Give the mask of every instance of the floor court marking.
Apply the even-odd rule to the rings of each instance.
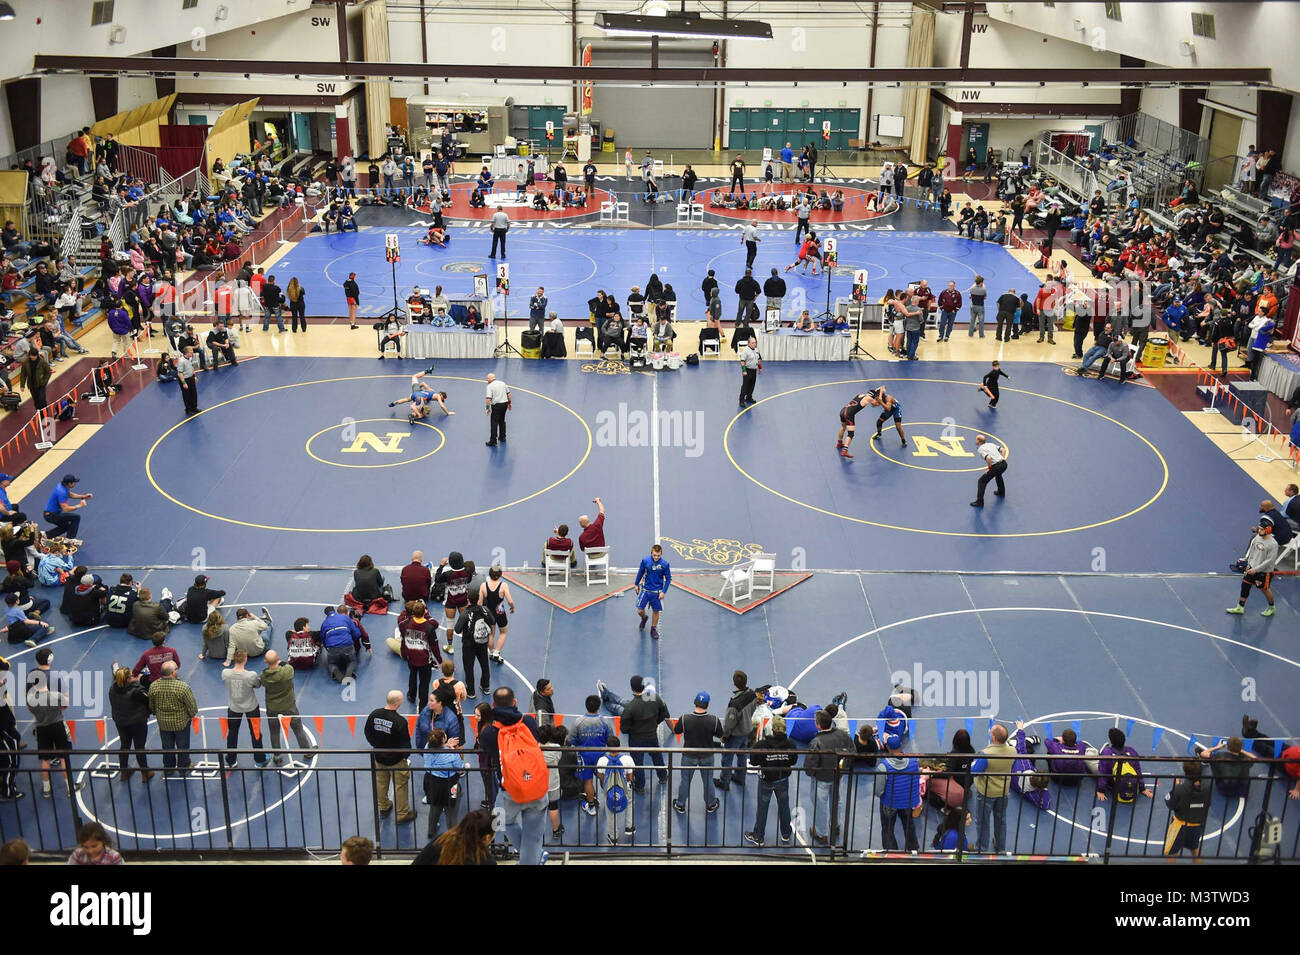
[[[1168,462],[1151,441],[1129,426],[1104,414],[1058,397],[1008,387],[1002,390],[1052,401],[1098,417],[1128,432],[1145,444],[1156,456],[1162,468],[1163,475],[1160,487],[1146,502],[1120,515],[1101,521],[1069,528],[1009,533],[993,533],[962,531],[946,531],[910,527],[859,518],[824,509],[792,497],[774,489],[755,478],[736,461],[730,446],[731,431],[738,421],[756,407],[783,397],[818,388],[890,382],[954,384],[971,387],[971,382],[946,379],[918,378],[872,378],[823,382],[792,389],[766,397],[735,415],[724,430],[724,450],[733,467],[758,487],[788,502],[828,516],[868,526],[939,536],[1005,539],[1050,536],[1094,529],[1124,520],[1144,510],[1156,502],[1167,488],[1170,475]]]
[[[1177,729],[1145,719],[1124,714],[1095,711],[1062,711],[1024,721],[1026,726],[1037,725],[1054,721],[1061,718],[1100,718],[1129,720],[1149,727],[1161,729],[1168,733],[1190,742],[1192,737]],[[1218,829],[1202,834],[1202,840],[1217,839],[1229,829],[1236,826],[1244,813],[1245,797],[1237,797],[1234,815],[1223,820]],[[1072,827],[1094,835],[1107,836],[1106,829],[1097,829],[1072,819],[1065,819],[1053,809],[1044,810],[1059,822],[1067,823]],[[1118,832],[1111,832],[1110,838],[1132,844],[1164,846],[1165,838],[1151,839],[1125,836]],[[1157,808],[1158,793],[1154,793],[1149,802],[1154,815]],[[1098,802],[1094,809],[1107,804]],[[1136,800],[1132,805],[1140,804]]]
[[[372,248],[366,247],[351,250],[341,254],[330,260],[321,268],[321,273],[328,282],[341,290],[343,284],[334,279],[330,272],[333,267],[345,259],[358,255],[371,255],[380,250],[377,245]],[[558,246],[562,251],[584,258],[591,264],[591,270],[586,277],[569,285],[552,289],[556,294],[579,286],[589,281],[597,275],[598,265],[590,255],[567,246]],[[422,259],[412,268],[416,274],[429,278],[436,277],[420,271],[421,266],[436,261],[432,259]],[[391,291],[392,284],[391,277],[387,285],[378,280],[364,279],[368,284],[372,282],[380,287],[382,291]],[[514,243],[536,245],[542,240],[522,238],[517,238]],[[446,251],[451,253],[450,242]],[[480,259],[487,256],[475,256]]]
[[[108,831],[122,838],[153,841],[173,841],[207,836],[234,828],[245,827],[277,810],[297,795],[314,775],[320,750],[310,750],[310,759],[305,770],[299,776],[292,787],[275,801],[256,812],[225,824],[213,825],[203,829],[186,830],[182,833],[142,833],[120,828],[96,816],[85,802],[84,789],[77,792],[76,801],[86,818],[98,822]],[[99,751],[104,754],[106,765],[110,763],[115,751],[111,748],[121,737],[115,736],[101,744]],[[207,706],[198,708],[200,713],[207,711],[226,712],[225,706]],[[80,782],[92,771],[84,766],[77,777]],[[146,801],[147,814],[152,818],[154,806],[151,799]],[[304,730],[315,744],[320,742],[304,724]],[[270,718],[262,714],[261,719],[263,734]],[[288,753],[303,753],[289,748],[287,737],[283,742]],[[268,768],[264,772],[279,775],[275,770]],[[190,813],[194,807],[188,807],[186,818],[191,818]],[[133,810],[136,804],[132,801],[126,804]],[[151,718],[148,725],[156,725],[156,719]],[[228,771],[223,767],[218,767],[217,773]],[[133,818],[138,814],[131,811],[128,815]],[[168,800],[168,808],[175,805]],[[118,806],[115,799],[111,805]],[[165,777],[162,784],[167,785]]]
[[[417,462],[432,456],[442,449],[446,442],[446,436],[440,429],[422,420],[408,423],[408,425],[418,425],[434,431],[439,437],[438,445],[424,454],[417,457],[386,464],[370,465],[350,464],[327,460],[315,454],[311,449],[312,442],[317,438],[329,432],[356,424],[380,422],[395,425],[401,425],[401,418],[372,418],[368,419],[355,419],[349,422],[332,425],[320,430],[307,439],[305,449],[308,455],[320,463],[338,467],[360,469],[375,469],[396,467]]]
[[[960,473],[979,472],[986,469],[982,466],[967,468],[933,468],[913,464],[890,457],[881,449],[880,444],[867,438],[873,451],[882,458],[892,463],[915,469],[940,473]],[[995,445],[1007,448],[1007,461],[1010,457],[1010,446],[996,435],[989,431],[948,421],[911,421],[906,424],[910,428],[922,425],[932,425],[969,431],[985,435],[993,441]]]
[[[408,524],[366,528],[306,528],[271,525],[240,520],[207,512],[181,501],[163,489],[154,476],[153,459],[160,446],[173,432],[204,415],[242,400],[293,388],[333,383],[393,379],[409,379],[409,375],[376,375],[323,379],[278,386],[239,396],[217,404],[175,424],[160,436],[150,448],[145,460],[145,471],[150,484],[158,494],[175,504],[195,514],[234,525],[264,530],[305,533],[369,533],[411,529],[434,526],[477,517],[503,510],[533,499],[559,486],[575,474],[589,458],[593,445],[592,431],[584,418],[567,405],[551,397],[517,386],[511,386],[513,390],[547,401],[572,415],[582,426],[586,435],[586,447],[578,463],[564,475],[546,487],[518,499],[476,512],[428,521]],[[441,380],[455,380],[482,384],[484,379],[439,375]]]
[[[1072,614],[1087,617],[1097,617],[1145,623],[1212,639],[1254,652],[1293,667],[1300,668],[1300,661],[1293,660],[1271,651],[1238,640],[1195,628],[1153,619],[1124,614],[1080,609],[1037,606],[1005,606],[1007,607],[966,608],[921,615],[879,626],[848,639],[821,654],[800,672],[788,685],[791,690],[810,672],[834,654],[862,640],[893,629],[924,621],[969,614],[1002,613],[1051,613]]]

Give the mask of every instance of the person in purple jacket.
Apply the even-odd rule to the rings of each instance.
[[[1042,812],[1050,809],[1051,800],[1048,775],[1038,772],[1034,760],[1027,758],[1032,751],[1024,731],[1024,723],[1017,720],[1017,728],[1014,738],[1015,750],[1022,756],[1013,762],[1012,788]]]
[[[1043,742],[1049,758],[1048,767],[1052,773],[1062,775],[1057,781],[1065,785],[1077,785],[1079,779],[1086,775],[1088,771],[1084,757],[1089,747],[1088,743],[1078,740],[1076,732],[1071,728],[1066,728],[1059,738],[1048,738]]]
[[[1117,727],[1112,727],[1108,732],[1109,744],[1100,751],[1097,797],[1099,801],[1105,801],[1107,792],[1115,792],[1117,800],[1130,802],[1134,799],[1124,799],[1121,782],[1120,769],[1126,761],[1131,764],[1136,773],[1136,784],[1141,794],[1148,798],[1153,798],[1153,790],[1145,787],[1137,751],[1131,747],[1127,746],[1125,733]],[[1120,760],[1114,757],[1125,757]]]

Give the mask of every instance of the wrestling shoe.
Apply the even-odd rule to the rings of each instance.
[[[831,702],[841,709],[843,709],[847,704],[847,694],[844,690],[833,697]]]
[[[1244,607],[1240,605],[1236,605],[1227,609],[1226,612],[1230,614],[1239,615],[1244,615]]]
[[[1273,605],[1270,605],[1261,611],[1261,616],[1270,617],[1274,615],[1275,609]]]
[[[396,401],[391,401],[393,402],[389,402],[387,406],[390,408],[396,407],[397,403]]]
[[[871,440],[875,441],[880,439],[882,435],[881,432],[877,432],[872,436]]]
[[[838,449],[842,449],[846,446],[845,445],[843,441],[837,441],[836,447],[837,451]]]
[[[847,448],[841,448],[840,452],[840,456],[847,459],[851,459],[854,457]]]
[[[650,632],[652,639],[657,640],[661,637],[657,628],[657,627],[652,626]]]
[[[596,682],[597,695],[603,700],[607,691],[607,686],[603,681],[598,679]]]
[[[638,610],[638,613],[640,617],[640,622],[638,628],[639,631],[644,631],[648,620],[648,616],[644,611]]]

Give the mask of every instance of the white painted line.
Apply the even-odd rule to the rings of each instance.
[[[661,511],[660,500],[659,433],[658,376],[654,375],[652,382],[652,400],[651,423],[652,445],[653,501],[653,539],[656,544],[661,543],[660,522]]]

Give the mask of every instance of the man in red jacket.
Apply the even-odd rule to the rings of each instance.
[[[587,514],[580,516],[578,523],[583,530],[578,539],[579,546],[584,552],[590,548],[602,548],[606,547],[604,532],[605,511],[601,497],[596,497],[593,502],[597,504],[599,511],[597,518],[593,522]]]
[[[939,294],[937,302],[940,314],[938,332],[938,341],[943,342],[949,341],[955,318],[962,306],[962,295],[956,288],[954,281],[949,281],[946,288]]]
[[[402,600],[406,602],[417,600],[428,601],[432,582],[432,573],[425,564],[423,552],[417,550],[413,552],[411,562],[402,569],[400,576]]]
[[[1041,343],[1046,333],[1048,344],[1055,344],[1054,339],[1055,324],[1061,297],[1061,287],[1055,281],[1041,285],[1034,301],[1034,307],[1037,315],[1039,336],[1037,341]],[[1028,331],[1023,326],[1022,319],[1022,331]]]
[[[170,661],[180,667],[181,661],[176,649],[165,645],[167,634],[160,631],[155,633],[151,638],[153,646],[142,654],[132,670],[132,675],[140,677],[141,685],[147,687],[150,682],[161,676],[163,664]],[[113,673],[118,669],[116,662],[113,667]]]

